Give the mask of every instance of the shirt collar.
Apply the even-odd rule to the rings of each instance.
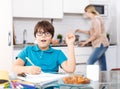
[[[32,49],[34,51],[42,51],[44,50],[41,50],[38,46],[38,44],[37,44],[33,46]],[[50,53],[54,51],[54,50],[50,45],[48,50],[45,50],[43,51],[46,52]]]

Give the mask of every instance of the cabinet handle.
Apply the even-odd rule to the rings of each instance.
[[[8,32],[8,46],[11,46],[11,34],[12,33]]]
[[[76,63],[76,65],[86,65],[86,63]]]

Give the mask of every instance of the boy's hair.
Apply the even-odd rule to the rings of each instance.
[[[52,39],[54,35],[54,28],[52,24],[48,21],[44,21],[46,20],[42,21],[41,21],[36,24],[34,30],[34,37],[36,37],[36,33],[40,31],[41,29],[45,31],[43,32],[48,32],[52,34]]]

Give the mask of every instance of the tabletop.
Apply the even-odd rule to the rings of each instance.
[[[41,89],[45,89],[47,87],[54,86],[54,88],[52,89],[120,89],[120,71],[100,71],[99,74],[99,81],[93,81],[91,80],[90,84],[64,84],[64,81],[63,83],[62,79],[58,81],[51,84],[45,85],[41,87]]]

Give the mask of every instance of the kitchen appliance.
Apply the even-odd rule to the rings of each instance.
[[[75,45],[79,45],[79,37],[81,37],[77,34],[75,34]]]
[[[93,5],[97,11],[98,11],[100,15],[104,17],[104,16],[108,16],[108,10],[109,12],[108,8],[108,4],[100,3],[93,3],[90,5]]]

